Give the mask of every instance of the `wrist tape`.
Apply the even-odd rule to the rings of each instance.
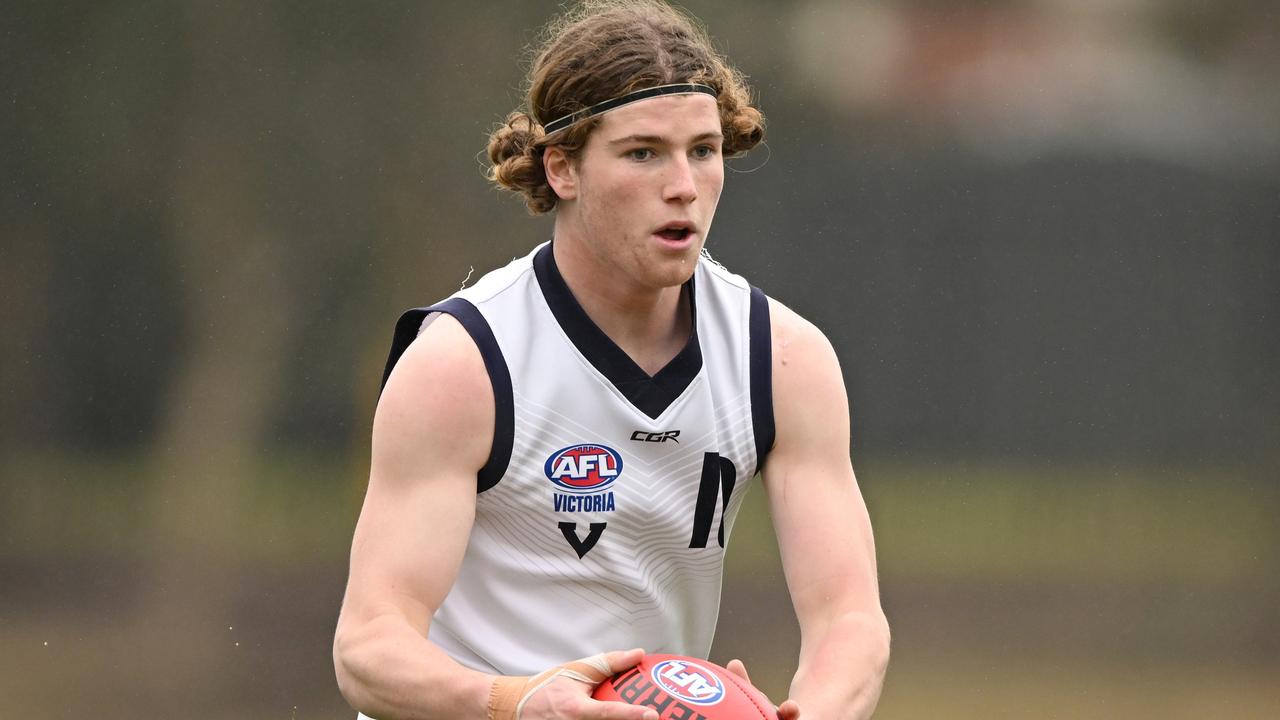
[[[495,678],[490,690],[488,705],[488,720],[519,720],[524,706],[533,694],[557,678],[564,677],[594,686],[613,675],[605,656],[601,654],[574,661],[555,667],[533,676],[499,676]]]

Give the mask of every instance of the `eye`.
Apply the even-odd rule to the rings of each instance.
[[[695,158],[704,160],[713,158],[718,155],[719,151],[717,147],[710,145],[699,145],[693,149],[692,153]]]
[[[627,151],[627,157],[636,161],[644,161],[652,159],[655,155],[654,151],[649,148],[638,148]]]

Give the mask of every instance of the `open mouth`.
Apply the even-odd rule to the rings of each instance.
[[[676,225],[663,228],[655,234],[667,240],[674,241],[680,241],[689,237],[693,232],[692,228],[687,226]]]

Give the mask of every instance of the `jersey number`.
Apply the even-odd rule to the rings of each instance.
[[[694,523],[689,548],[706,548],[717,498],[721,500],[721,515],[717,540],[721,548],[725,546],[724,527],[724,517],[736,480],[736,469],[732,461],[721,457],[715,452],[704,453],[704,460],[694,516]]]
[[[694,549],[707,547],[716,503],[720,500],[721,512],[717,541],[722,549],[725,544],[724,516],[736,482],[736,468],[732,461],[714,452],[706,452],[704,458],[695,509],[692,533],[688,548]],[[576,522],[560,522],[558,526],[566,540],[581,559],[595,546],[606,528],[606,523],[590,523],[586,539],[579,537]]]

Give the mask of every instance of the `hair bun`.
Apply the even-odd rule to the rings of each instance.
[[[492,132],[488,146],[488,153],[491,161],[496,165],[514,156],[527,154],[537,141],[545,135],[543,129],[528,113],[518,110],[509,114],[505,121]]]
[[[508,115],[505,121],[492,132],[487,147],[487,153],[491,163],[488,178],[500,187],[523,195],[530,212],[537,214],[548,212],[555,206],[557,198],[547,182],[538,141],[546,135],[543,127],[527,113],[517,110]]]

